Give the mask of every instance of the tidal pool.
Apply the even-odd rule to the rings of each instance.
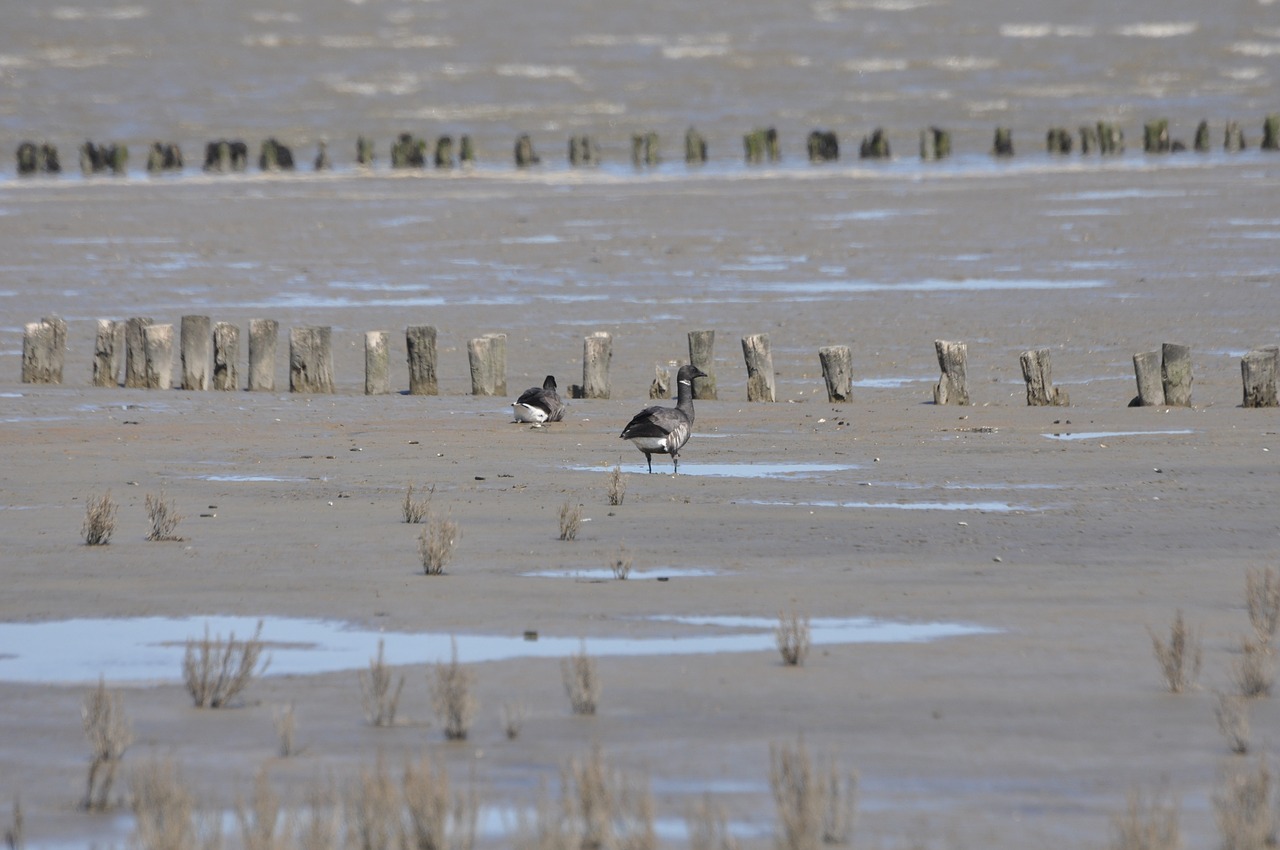
[[[1046,433],[1042,435],[1046,438],[1065,441],[1072,441],[1137,436],[1186,435],[1194,433],[1192,429],[1176,429],[1174,430],[1123,431],[1104,431],[1061,433]]]

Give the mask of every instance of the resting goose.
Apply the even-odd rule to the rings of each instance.
[[[557,386],[554,376],[548,375],[545,379],[542,387],[533,387],[523,392],[512,406],[515,422],[531,423],[536,427],[545,422],[561,421],[565,411],[565,405],[557,393]]]
[[[652,454],[669,454],[673,461],[673,471],[678,474],[678,452],[690,437],[694,420],[694,412],[692,382],[697,377],[707,377],[705,373],[692,364],[681,366],[677,374],[677,405],[673,408],[654,406],[647,408],[636,415],[623,430],[619,437],[631,440],[638,450],[646,456],[649,472],[652,473]]]

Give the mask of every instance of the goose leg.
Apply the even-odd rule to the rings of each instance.
[[[651,475],[652,471],[652,458],[651,453],[645,452],[646,459],[648,464],[648,471]]]

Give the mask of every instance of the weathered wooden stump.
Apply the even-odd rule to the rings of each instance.
[[[507,392],[506,369],[506,333],[491,333],[468,341],[468,356],[473,396],[505,396]]]
[[[1263,140],[1261,146],[1262,149],[1271,151],[1280,150],[1280,113],[1274,113],[1266,116],[1263,125]]]
[[[409,394],[414,395],[438,395],[437,358],[437,329],[433,326],[411,326],[406,329],[406,341],[409,376]]]
[[[692,385],[693,397],[697,400],[714,400],[718,397],[714,367],[714,350],[715,330],[707,330],[696,330],[688,332],[688,342],[691,364],[699,368],[706,376],[694,378]]]
[[[811,131],[807,139],[807,152],[810,163],[821,163],[839,160],[839,146],[837,133],[833,131],[816,129]]]
[[[836,345],[819,348],[819,358],[827,391],[828,401],[832,403],[845,403],[852,400],[852,354],[849,346]]]
[[[1190,346],[1171,343],[1164,343],[1161,350],[1162,356],[1161,375],[1165,400],[1165,404],[1172,406],[1190,406],[1193,380]]]
[[[91,140],[86,140],[79,150],[81,171],[83,176],[89,176],[109,171],[115,175],[123,175],[127,172],[128,151],[127,146],[114,144],[96,145]]]
[[[329,156],[327,148],[327,142],[322,140],[317,143],[317,152],[313,162],[313,169],[318,172],[332,169],[332,163]]]
[[[46,174],[56,174],[62,171],[57,147],[46,142],[39,145],[28,141],[20,144],[17,150],[17,168],[19,175]]]
[[[1243,407],[1249,408],[1274,407],[1278,406],[1277,393],[1277,373],[1280,368],[1280,346],[1270,345],[1248,352],[1241,360],[1243,391]]]
[[[437,139],[433,157],[433,164],[438,169],[452,169],[455,165],[452,137],[448,135],[441,135]]]
[[[652,400],[663,399],[670,397],[670,376],[669,369],[661,363],[655,365],[655,376],[650,385],[649,392],[649,398]]]
[[[1164,388],[1162,377],[1162,352],[1157,350],[1134,354],[1133,359],[1138,395],[1130,402],[1130,406],[1163,406],[1165,402]]]
[[[327,326],[304,326],[290,328],[290,352],[289,361],[290,391],[296,393],[319,394],[330,394],[334,392],[334,383],[331,341],[331,328]]]
[[[389,350],[389,331],[368,331],[365,335],[365,395],[382,395],[391,393]]]
[[[588,135],[571,136],[568,147],[568,158],[570,165],[577,167],[598,165],[600,161],[598,147],[594,138]]]
[[[124,387],[129,388],[146,388],[146,355],[144,331],[147,326],[154,324],[155,319],[148,317],[131,317],[125,323],[125,370]]]
[[[992,153],[998,157],[1009,157],[1014,155],[1014,147],[1013,143],[1012,130],[1006,127],[996,127],[994,134]]]
[[[39,321],[26,324],[24,330],[21,378],[23,383],[38,384],[61,384],[63,380],[67,327],[65,321],[57,316],[43,318]]]
[[[1207,120],[1201,120],[1197,126],[1196,132],[1194,138],[1193,147],[1196,152],[1206,153],[1211,150],[1210,129],[1209,124]]]
[[[174,338],[174,326],[170,324],[148,324],[142,328],[144,356],[144,388],[155,390],[169,390],[172,385],[172,377]]]
[[[368,167],[372,166],[375,160],[375,146],[373,140],[362,135],[357,138],[356,155],[356,161],[358,165]]]
[[[96,387],[116,387],[119,383],[120,367],[123,360],[125,323],[107,319],[98,319],[96,329],[94,355],[92,370],[92,385]]]
[[[464,134],[460,137],[459,144],[459,161],[464,166],[473,166],[477,159],[473,141],[469,135]]]
[[[279,323],[275,319],[250,319],[249,326],[248,357],[248,375],[247,390],[252,391],[260,391],[271,392],[275,390],[275,370]]]
[[[1172,145],[1169,132],[1167,119],[1157,119],[1144,123],[1144,153],[1151,154],[1170,153]]]
[[[154,141],[149,151],[146,166],[148,173],[153,174],[169,171],[181,171],[183,167],[183,159],[180,147],[175,143],[163,143],[159,141]]]
[[[220,391],[235,391],[238,387],[238,366],[240,343],[240,330],[238,325],[228,322],[216,322],[213,327],[213,362],[212,389]]]
[[[940,382],[934,387],[934,403],[940,405],[966,405],[970,404],[967,386],[967,343],[935,340],[935,349],[941,372]]]
[[[248,165],[248,145],[241,140],[229,140],[223,139],[207,143],[203,169],[207,172],[244,172]]]
[[[632,135],[632,163],[636,168],[656,166],[660,161],[660,154],[659,137],[656,132],[651,131]]]
[[[751,164],[758,164],[765,161],[776,162],[781,158],[779,141],[776,129],[772,127],[754,129],[744,136],[744,148],[746,163]]]
[[[1230,153],[1234,153],[1242,151],[1246,148],[1247,144],[1245,137],[1241,128],[1237,121],[1232,120],[1227,122],[1224,132],[1224,150]]]
[[[763,333],[751,335],[742,338],[741,342],[747,370],[747,401],[752,402],[772,402],[776,400],[774,371],[772,361],[769,335]]]
[[[1061,127],[1055,127],[1048,130],[1046,134],[1046,150],[1048,154],[1069,155],[1072,151],[1074,138],[1068,129]]]
[[[934,126],[921,130],[920,137],[920,156],[922,160],[931,161],[941,160],[950,156],[952,151],[951,136],[950,131]]]
[[[281,143],[276,138],[272,137],[261,142],[259,161],[259,170],[264,171],[292,171],[295,167],[294,159],[291,148]]]
[[[427,145],[426,141],[407,132],[400,134],[392,145],[390,152],[391,167],[395,169],[418,168],[424,168]]]
[[[1028,406],[1068,406],[1069,399],[1066,393],[1052,386],[1050,349],[1045,348],[1027,350],[1021,353],[1019,360],[1026,387],[1026,398]]]
[[[1095,127],[1088,125],[1081,125],[1078,129],[1080,141],[1081,154],[1087,156],[1097,151],[1099,147],[1099,142],[1097,130]]]
[[[701,133],[691,126],[687,130],[685,136],[685,160],[687,164],[701,164],[706,162],[708,157],[708,145]]]
[[[39,166],[37,145],[29,141],[21,142],[16,151],[16,162],[17,172],[21,177],[37,173]]]
[[[212,347],[212,322],[209,316],[187,315],[181,317],[180,333],[181,387],[187,390],[206,391],[209,387],[213,356]]]
[[[514,154],[515,164],[517,168],[525,168],[540,164],[540,158],[536,153],[530,136],[527,134],[520,134],[517,138],[514,148]]]
[[[583,359],[583,381],[581,386],[575,388],[574,397],[588,399],[596,398],[609,399],[611,395],[610,378],[610,369],[612,354],[612,335],[604,331],[597,331],[584,338]]]
[[[861,159],[886,159],[891,158],[891,150],[887,135],[883,128],[876,128],[871,135],[862,139],[859,152]]]
[[[1100,154],[1104,156],[1122,154],[1125,149],[1123,129],[1109,122],[1098,122],[1097,127],[1099,150]]]

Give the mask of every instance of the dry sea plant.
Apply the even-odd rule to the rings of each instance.
[[[1185,623],[1183,613],[1180,608],[1176,613],[1171,628],[1170,640],[1166,643],[1148,627],[1148,633],[1151,639],[1154,652],[1160,667],[1170,693],[1181,693],[1194,686],[1197,681],[1202,661],[1202,648],[1199,634],[1191,631]]]
[[[521,839],[515,845],[522,850],[589,850],[654,850],[657,845],[652,797],[647,779],[628,775],[612,767],[606,759],[600,746],[596,743],[585,756],[572,758],[561,768],[560,799],[556,802],[544,791],[538,806],[533,828],[523,825]]]
[[[1250,746],[1250,722],[1247,698],[1237,694],[1217,693],[1217,704],[1214,709],[1219,731],[1227,740],[1231,751],[1238,755],[1247,754]]]
[[[86,506],[86,514],[82,527],[82,536],[87,546],[108,545],[115,528],[115,521],[117,505],[111,498],[110,489],[104,495],[90,497]]]
[[[685,818],[689,841],[689,850],[739,850],[739,844],[729,830],[727,816],[724,807],[715,803],[710,794],[704,794],[699,800],[690,806]]]
[[[614,578],[618,580],[626,580],[631,573],[633,561],[625,546],[620,546],[618,554],[612,559],[609,565]]]
[[[1258,850],[1276,846],[1276,818],[1271,796],[1272,778],[1264,760],[1260,759],[1255,770],[1235,769],[1222,775],[1213,797],[1213,806],[1221,840],[1220,850]]]
[[[237,642],[233,631],[224,642],[220,637],[211,637],[207,623],[203,640],[188,639],[183,662],[184,682],[197,708],[218,708],[227,706],[231,700],[242,692],[255,677],[264,674],[271,660],[261,658],[266,644],[261,640],[262,623],[260,620],[252,638]]]
[[[384,659],[385,641],[379,640],[377,656],[370,659],[368,673],[359,673],[359,680],[362,696],[362,702],[366,718],[372,726],[381,727],[394,725],[399,699],[405,683],[405,676],[401,676],[393,688],[394,675]]]
[[[1242,697],[1251,698],[1270,695],[1275,680],[1275,654],[1270,644],[1244,637],[1241,641],[1240,656],[1232,665],[1233,675],[1239,693]]]
[[[479,807],[474,780],[467,792],[452,793],[447,772],[443,765],[435,766],[424,753],[417,763],[407,760],[399,788],[380,755],[374,768],[362,770],[358,780],[345,795],[347,846],[359,848],[414,848],[418,850],[471,850],[475,842]]]
[[[272,788],[265,769],[260,769],[255,778],[252,801],[248,803],[238,797],[235,811],[244,850],[284,850],[285,836],[281,834],[281,801]]]
[[[179,541],[182,539],[174,534],[176,527],[182,518],[175,510],[172,502],[166,499],[163,491],[158,496],[147,493],[144,500],[150,524],[150,529],[146,537],[147,541]]]
[[[1259,642],[1271,644],[1280,625],[1280,575],[1270,567],[1259,570],[1250,570],[1246,572],[1246,605],[1249,619]]]
[[[522,730],[527,713],[527,709],[523,702],[517,701],[504,703],[500,710],[500,719],[507,740],[516,740]]]
[[[625,498],[626,482],[626,477],[621,470],[620,464],[615,464],[610,473],[608,479],[607,488],[608,502],[610,506],[621,506]]]
[[[601,691],[601,685],[597,671],[595,660],[587,654],[585,642],[583,640],[580,651],[561,661],[563,683],[571,704],[573,713],[579,715],[595,715]]]
[[[422,499],[413,499],[414,490],[413,486],[409,484],[402,505],[402,515],[405,523],[416,524],[420,523],[429,516],[431,501],[435,489],[434,485],[428,488],[426,497]]]
[[[775,629],[776,643],[785,665],[792,666],[802,666],[809,652],[811,641],[810,619],[806,616],[802,617],[793,609],[789,614],[783,613],[779,615],[779,622]]]
[[[832,760],[824,776],[820,777],[801,737],[794,748],[786,745],[770,745],[770,784],[776,804],[779,832],[776,843],[780,850],[815,850],[823,845],[844,845],[850,842],[856,811],[856,774],[843,774]]]
[[[24,821],[20,798],[15,796],[13,807],[13,812],[10,826],[5,831],[5,843],[8,850],[24,850],[25,844]]]
[[[134,846],[142,850],[187,850],[201,846],[195,819],[195,805],[193,797],[173,761],[151,759],[138,766],[131,773],[132,806],[135,822]]]
[[[559,511],[559,539],[563,541],[575,541],[582,523],[582,506],[565,500]]]
[[[451,661],[447,663],[437,663],[434,667],[434,677],[430,688],[432,704],[438,718],[443,722],[445,737],[449,740],[466,740],[478,709],[478,703],[474,693],[474,672],[458,662],[456,639],[451,639]]]
[[[120,761],[133,739],[131,726],[124,712],[120,695],[107,689],[101,677],[98,687],[86,695],[82,707],[82,726],[92,749],[86,792],[82,805],[85,809],[100,811],[108,808],[110,793]]]
[[[297,850],[342,850],[342,810],[339,798],[332,781],[314,783],[306,790],[304,811],[296,818],[294,834]]]
[[[278,753],[281,757],[286,758],[293,756],[298,752],[295,744],[296,724],[295,705],[291,702],[286,706],[278,706],[273,712],[273,721],[279,742]]]
[[[1125,811],[1112,816],[1112,838],[1108,850],[1179,850],[1181,843],[1178,806],[1165,801],[1159,796],[1149,800],[1139,790],[1135,789],[1128,794]]]
[[[423,569],[426,575],[443,575],[447,564],[452,560],[457,543],[460,538],[460,530],[457,522],[446,516],[445,518],[427,517],[427,528],[419,535],[419,552]]]

